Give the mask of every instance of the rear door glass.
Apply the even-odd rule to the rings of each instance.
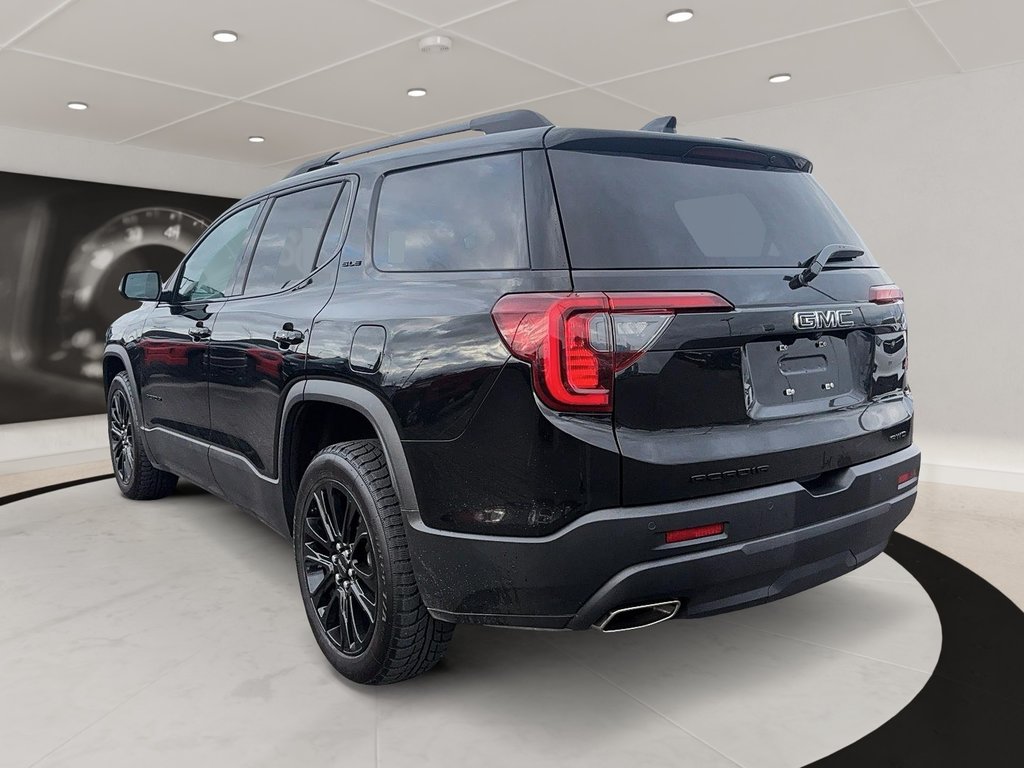
[[[273,199],[271,208],[259,237],[249,268],[243,292],[246,296],[276,292],[296,283],[306,277],[315,269],[328,219],[338,198],[341,184],[330,184],[283,195]]]

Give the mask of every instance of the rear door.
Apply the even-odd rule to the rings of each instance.
[[[654,139],[642,151],[615,152],[606,140],[598,151],[553,149],[549,153],[576,292],[606,292],[612,299],[613,335],[620,354],[624,345],[643,353],[626,355],[614,378],[613,419],[623,462],[623,503],[636,504],[675,500],[795,479],[826,490],[835,470],[901,449],[910,442],[911,401],[905,392],[906,330],[902,302],[872,288],[890,282],[869,255],[841,254],[807,285],[791,289],[790,279],[825,246],[841,244],[866,252],[859,238],[807,171],[760,151],[715,146],[702,148]],[[726,299],[724,306],[665,309],[667,294],[709,292]],[[615,295],[634,292],[622,310],[615,310]]]
[[[267,508],[266,499],[275,497],[277,478],[277,437],[282,398],[292,383],[299,379],[305,367],[309,333],[314,318],[327,302],[334,290],[337,262],[353,184],[347,180],[335,179],[268,199],[253,250],[240,275],[237,296],[219,305],[209,346],[209,381],[211,464],[216,480],[227,496],[240,505],[264,515],[275,511]]]

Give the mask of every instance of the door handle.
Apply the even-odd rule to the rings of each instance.
[[[273,339],[283,347],[300,344],[304,339],[304,332],[291,328],[288,323],[286,327],[273,333]]]
[[[196,341],[209,339],[212,333],[211,329],[204,326],[200,323],[197,323],[196,326],[190,327],[187,331],[191,338]]]

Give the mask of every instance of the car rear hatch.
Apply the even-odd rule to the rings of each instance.
[[[590,397],[591,409],[611,411],[622,462],[622,493],[624,505],[670,501],[796,480],[816,494],[840,489],[843,468],[903,449],[909,444],[912,403],[906,389],[906,326],[900,293],[874,261],[855,232],[810,175],[810,163],[791,154],[745,144],[665,136],[554,129],[549,135],[549,158],[571,266],[576,308],[566,309],[564,335],[567,377],[608,397]],[[815,276],[809,262],[829,244],[836,253]],[[562,409],[587,411],[586,403]]]

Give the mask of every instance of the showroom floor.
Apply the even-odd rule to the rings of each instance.
[[[798,766],[836,751],[888,721],[922,689],[936,665],[943,639],[938,613],[926,592],[905,569],[885,555],[846,577],[786,600],[723,616],[616,635],[530,632],[462,626],[442,667],[416,681],[381,689],[361,688],[339,679],[319,654],[300,609],[289,545],[248,515],[187,485],[169,499],[142,504],[124,501],[108,479],[13,501],[0,512],[0,659],[0,734],[5,766],[182,765],[378,764],[597,765]],[[952,555],[1021,603],[1024,580],[1013,558],[1024,539],[1020,495],[925,484],[917,509],[901,530]],[[59,468],[50,466],[44,477],[59,480]]]

